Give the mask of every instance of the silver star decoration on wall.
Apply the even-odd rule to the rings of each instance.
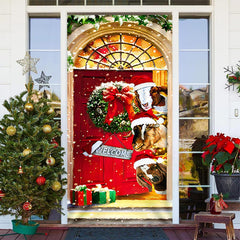
[[[27,51],[26,54],[24,58],[24,59],[19,60],[15,61],[23,67],[23,75],[26,74],[26,73],[31,71],[37,74],[36,66],[35,66],[40,59],[38,58],[31,58],[31,57]]]
[[[41,90],[41,88],[46,87],[50,88],[49,81],[52,76],[46,76],[44,72],[42,70],[41,75],[42,76],[34,80],[39,84],[39,90]]]

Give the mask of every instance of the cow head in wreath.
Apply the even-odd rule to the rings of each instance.
[[[140,186],[147,187],[151,192],[152,190],[152,186],[153,184],[156,193],[161,194],[165,194],[166,192],[167,171],[167,167],[165,161],[161,158],[156,159],[156,158],[149,149],[141,152],[141,154],[137,155],[135,158],[134,168],[136,169],[136,177],[137,181]]]
[[[131,80],[132,83],[134,83],[135,97],[134,102],[137,107],[142,111],[147,111],[152,108],[156,108],[155,109],[163,114],[167,114],[167,87],[164,86],[160,87],[156,86],[156,85],[152,80],[151,78],[145,75],[141,75],[143,76],[133,76]]]
[[[166,148],[167,146],[167,128],[163,125],[164,119],[160,118],[158,118],[152,113],[151,108],[149,111],[145,112],[141,112],[136,114],[131,124],[132,132],[134,136],[132,142],[132,146],[135,151],[140,151],[148,149],[152,150],[161,148]]]

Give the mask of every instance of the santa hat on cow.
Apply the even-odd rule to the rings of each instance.
[[[165,160],[161,158],[156,158],[156,156],[154,155],[152,150],[146,149],[148,150],[144,150],[140,152],[135,152],[134,156],[135,160],[134,165],[134,169],[136,169],[138,167],[145,165],[152,164],[161,163]]]
[[[133,82],[135,86],[134,85],[134,90],[136,91],[140,89],[145,87],[149,87],[156,86],[156,85],[150,77],[146,75],[142,75],[138,76],[133,76],[131,80],[132,84]]]
[[[94,153],[103,143],[102,141],[97,141],[97,143],[96,141],[93,145],[92,142],[87,143],[84,147],[82,147],[83,152],[82,153],[83,155],[88,157],[92,157],[92,156]]]
[[[140,112],[136,113],[134,117],[133,118],[131,125],[132,130],[135,126],[139,125],[154,124],[158,123],[157,122],[156,120],[159,118],[151,111],[147,111],[145,112]]]
[[[140,112],[134,115],[131,125],[131,126],[133,132],[134,127],[139,125],[143,125],[142,130],[142,135],[144,134],[146,127],[146,125],[155,124],[163,124],[164,120],[163,118],[158,118],[153,112],[152,109],[149,110],[145,112]],[[144,139],[143,135],[142,138],[143,139]],[[134,135],[134,132],[133,133]]]

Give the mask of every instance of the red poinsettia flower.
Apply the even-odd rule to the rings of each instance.
[[[205,159],[206,155],[208,155],[210,153],[208,149],[207,151],[206,151],[202,154],[202,158]]]
[[[216,171],[220,170],[223,166],[223,164],[220,164],[216,166]]]
[[[235,168],[235,170],[239,168],[239,164],[237,164],[238,160],[240,160],[239,156],[240,148],[240,139],[238,138],[231,138],[230,136],[226,136],[222,133],[218,133],[215,135],[210,135],[206,141],[206,146],[203,148],[204,152],[202,155],[203,164],[211,166],[211,172],[226,172],[231,173]]]
[[[227,152],[231,154],[233,151],[235,147],[235,146],[232,142],[228,141],[225,146],[224,148]]]
[[[240,145],[240,139],[238,138],[234,138],[232,139],[234,143]]]

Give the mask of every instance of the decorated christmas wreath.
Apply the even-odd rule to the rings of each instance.
[[[134,96],[133,88],[133,84],[128,84],[124,82],[110,82],[106,83],[103,83],[99,86],[95,88],[89,98],[87,105],[87,111],[90,118],[96,127],[102,128],[104,131],[113,133],[126,132],[131,131],[131,125],[130,121],[134,117],[134,112],[132,104]]]

